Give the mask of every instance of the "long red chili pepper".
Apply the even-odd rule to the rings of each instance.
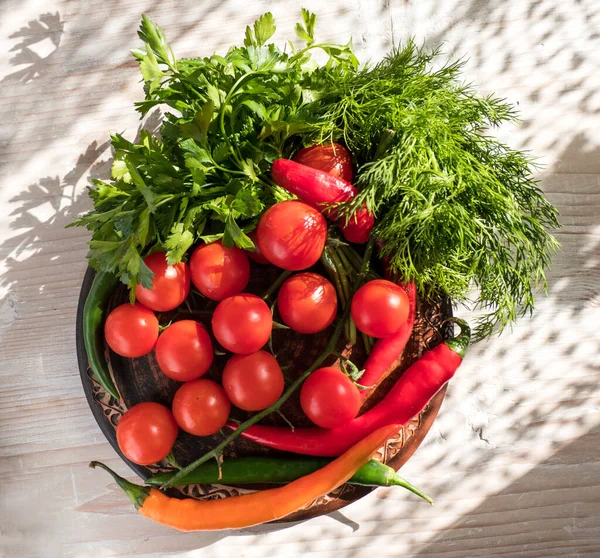
[[[277,159],[272,166],[272,177],[276,183],[291,192],[310,205],[322,211],[327,216],[338,223],[345,237],[349,242],[358,243],[366,242],[374,225],[374,218],[364,205],[346,224],[345,218],[338,216],[338,212],[333,208],[326,209],[325,205],[342,202],[346,202],[352,199],[358,194],[358,190],[351,184],[340,178],[323,171],[309,167],[287,159]]]
[[[383,400],[369,411],[344,426],[331,429],[313,428],[297,428],[293,430],[285,427],[254,425],[241,435],[262,445],[290,452],[319,456],[333,456],[340,455],[359,440],[383,426],[390,424],[405,424],[423,409],[435,394],[451,379],[461,363],[470,340],[470,328],[463,320],[454,319],[461,326],[461,334],[457,337],[442,343],[426,353],[406,370]],[[235,429],[237,425],[228,423],[229,428]]]
[[[409,301],[409,313],[407,322],[394,334],[377,340],[364,365],[364,372],[359,381],[362,386],[375,386],[382,378],[385,372],[389,370],[394,363],[401,355],[412,333],[416,315],[416,300],[417,298],[415,285],[412,282],[405,286]],[[360,392],[364,400],[371,390],[364,389]]]

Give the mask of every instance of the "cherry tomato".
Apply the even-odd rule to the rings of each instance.
[[[238,354],[248,354],[256,352],[268,342],[272,329],[272,315],[268,306],[262,299],[255,295],[243,293],[227,298],[218,304],[213,314],[212,321],[212,329],[217,340],[225,349]]]
[[[222,379],[223,386],[231,402],[241,409],[248,411],[260,411],[270,406],[278,400],[284,389],[284,377],[276,358],[266,351],[261,350],[248,355],[235,355],[229,359],[224,369]]]
[[[342,426],[357,416],[362,401],[359,391],[350,378],[337,368],[331,367],[323,367],[312,373],[302,386],[300,397],[301,406],[305,414],[317,425],[324,428],[331,428]]]
[[[324,277],[315,273],[305,272],[293,276],[285,281],[279,291],[277,301],[279,312],[284,323],[294,331],[304,334],[311,334],[321,331],[329,326],[335,318],[337,311],[337,296],[334,286]]]
[[[259,264],[267,264],[271,263],[264,257],[258,246],[256,235],[256,230],[254,230],[248,234],[249,237],[253,242],[255,246],[255,251],[248,250],[246,251],[249,258]]]
[[[136,298],[140,303],[157,312],[165,312],[174,309],[184,301],[188,294],[190,286],[190,274],[188,265],[183,262],[173,265],[167,265],[166,255],[163,251],[149,255],[143,261],[154,274],[152,288],[148,289],[139,284],[136,289]]]
[[[357,328],[362,332],[370,336],[378,338],[388,336],[396,332],[407,321],[409,312],[409,301],[406,292],[398,285],[389,281],[377,279],[364,284],[354,295],[351,306],[351,313]]]
[[[293,158],[293,160],[299,163],[328,173],[347,181],[351,183],[353,179],[353,172],[351,155],[346,148],[336,142],[322,145],[315,145],[299,150]]]
[[[119,421],[116,432],[118,444],[121,451],[130,461],[140,465],[149,465],[160,461],[166,457],[172,449],[178,433],[178,426],[170,410],[165,406],[152,402],[145,402],[133,406],[123,414]]]
[[[126,303],[115,308],[107,317],[104,328],[106,342],[113,351],[122,356],[130,358],[140,357],[150,352],[154,347],[158,338],[159,328],[158,320],[152,310],[139,303],[132,304]]]
[[[243,291],[248,282],[250,274],[250,267],[247,254],[237,247],[227,248],[219,241],[201,246],[194,251],[190,260],[191,280],[198,290],[205,296],[213,300],[222,300],[232,295]]]
[[[161,333],[156,344],[155,353],[161,371],[171,379],[182,382],[194,380],[206,373],[213,362],[214,352],[210,336],[202,324],[192,320],[181,320],[170,325]]]
[[[172,405],[174,417],[178,425],[188,433],[198,436],[209,436],[219,431],[226,424],[230,410],[230,402],[224,389],[214,381],[206,379],[199,379],[182,385],[175,394]]]
[[[281,268],[291,270],[303,270],[315,264],[319,259],[325,245],[327,234],[327,225],[324,217],[315,209],[302,202],[294,200],[288,200],[273,205],[262,215],[257,228],[257,240],[260,251],[271,263]]]

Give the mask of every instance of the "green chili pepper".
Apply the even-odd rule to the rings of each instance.
[[[101,386],[113,397],[119,401],[120,396],[110,374],[103,352],[103,329],[104,317],[109,298],[116,288],[118,281],[117,277],[110,273],[101,272],[96,274],[85,303],[83,314],[83,329],[84,343],[90,367]]]
[[[244,457],[227,459],[220,465],[214,461],[204,463],[178,481],[175,485],[220,483],[227,484],[287,483],[314,472],[328,464],[332,459],[316,457],[292,458],[262,457]],[[400,476],[390,467],[378,461],[372,459],[359,469],[348,482],[352,484],[372,486],[402,486],[432,504],[433,500]],[[161,486],[175,475],[175,471],[157,474],[147,479],[146,483],[152,486]]]

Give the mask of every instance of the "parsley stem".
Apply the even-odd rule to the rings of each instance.
[[[324,50],[328,48],[334,48],[339,49],[341,45],[333,43],[321,43],[317,44],[311,44],[297,52],[295,55],[290,58],[290,62],[293,62],[299,59],[302,55],[310,50],[315,49],[322,49]]]
[[[338,275],[340,279],[344,300],[344,302],[349,301],[350,293],[350,287],[345,269],[340,261],[338,256],[335,250],[331,250],[330,255],[331,260],[335,267]]]
[[[240,175],[245,175],[244,171],[229,169],[221,166],[216,163],[211,156],[211,163],[215,169],[219,170],[226,173]]]
[[[347,271],[341,261],[337,249],[331,249],[331,258],[339,276],[340,277],[343,294],[342,302],[346,305],[350,306],[352,297],[352,292]],[[356,326],[351,316],[348,316],[345,327],[346,339],[347,343],[352,346],[356,343]]]
[[[166,196],[159,201],[155,203],[155,208],[157,208],[161,206],[166,203],[168,203],[172,201],[177,198],[181,198],[183,194],[174,194]]]
[[[345,253],[345,249],[341,248],[336,251],[337,256],[345,271],[348,276],[352,277],[357,271],[350,262]]]
[[[292,270],[284,270],[279,276],[271,285],[265,293],[262,298],[266,301],[272,296],[288,277],[292,274]]]
[[[238,89],[244,82],[266,72],[252,71],[247,73],[246,73],[239,77],[230,89],[221,105],[219,112],[219,125],[223,138],[229,145],[231,152],[239,167],[243,169],[243,159],[240,153],[235,148],[226,132],[224,120],[225,118],[225,111],[229,102]]]
[[[326,247],[321,257],[321,262],[327,270],[330,277],[334,282],[335,284],[336,291],[341,300],[342,304],[344,304],[343,293],[340,277],[334,264],[330,257],[329,251],[328,247]]]

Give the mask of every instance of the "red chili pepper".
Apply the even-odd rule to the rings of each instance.
[[[426,353],[406,370],[382,401],[369,411],[343,426],[331,429],[313,428],[297,428],[293,430],[285,427],[254,425],[241,435],[260,444],[284,451],[319,456],[337,456],[344,452],[358,441],[377,429],[389,424],[405,424],[422,410],[436,393],[451,379],[461,363],[470,339],[470,329],[466,323],[461,320],[454,320],[461,326],[461,334],[457,337],[442,343]],[[227,424],[234,430],[238,427],[234,424]]]
[[[326,209],[325,205],[350,201],[358,194],[358,190],[351,184],[340,178],[323,171],[306,166],[287,159],[278,159],[272,165],[272,177],[276,183],[296,195],[305,202],[320,210],[327,216],[338,223],[345,237],[349,242],[358,243],[363,243],[367,241],[374,224],[374,218],[364,205],[346,224],[345,218],[338,216],[338,212],[333,208]]]
[[[377,340],[373,348],[364,365],[364,372],[359,381],[362,386],[375,386],[382,378],[385,372],[389,370],[394,363],[401,355],[412,333],[416,315],[416,287],[412,282],[405,286],[409,301],[409,313],[407,322],[395,333],[387,337],[381,338]],[[360,394],[364,399],[371,390],[367,389],[363,389]]]

